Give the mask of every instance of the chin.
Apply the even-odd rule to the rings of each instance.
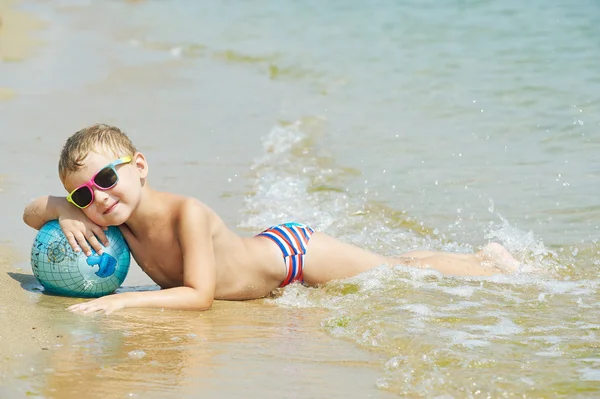
[[[129,218],[129,214],[125,215],[121,213],[113,215],[110,215],[110,217],[105,217],[103,221],[103,223],[107,225],[108,226],[118,226],[124,224]]]
[[[111,226],[118,226],[124,224],[128,219],[130,215],[128,212],[125,212],[121,209],[116,209],[108,215],[97,215],[93,218],[89,217],[91,221],[100,226],[106,227]]]

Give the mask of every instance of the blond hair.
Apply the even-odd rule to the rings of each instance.
[[[92,151],[117,158],[128,155],[133,156],[137,150],[126,134],[116,127],[104,124],[96,124],[85,128],[77,132],[68,138],[61,152],[59,160],[59,175],[62,181],[68,173],[75,172],[81,168],[84,160],[87,156]]]

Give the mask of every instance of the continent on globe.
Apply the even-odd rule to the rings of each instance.
[[[117,261],[114,257],[106,253],[101,254],[103,255],[92,255],[88,257],[86,261],[88,265],[92,266],[99,265],[99,270],[95,274],[99,277],[104,278],[108,277],[114,274],[116,269]]]

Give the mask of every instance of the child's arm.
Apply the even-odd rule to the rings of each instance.
[[[77,252],[81,249],[88,256],[92,255],[90,245],[98,253],[102,253],[103,245],[108,245],[108,241],[104,232],[103,228],[90,221],[82,211],[66,201],[66,197],[47,196],[43,196],[33,201],[25,207],[23,215],[23,221],[32,228],[39,230],[47,221],[58,219],[61,228],[73,250]]]
[[[100,311],[109,314],[116,310],[128,307],[144,307],[189,310],[206,310],[210,308],[214,300],[216,285],[216,269],[213,248],[213,241],[209,216],[199,203],[190,200],[185,203],[180,212],[177,235],[180,243],[183,257],[183,286],[155,291],[129,292],[106,296],[90,301],[70,306],[68,310],[85,313]],[[137,247],[139,243],[133,234],[125,225],[120,229],[134,252],[144,251],[144,247]]]
[[[25,207],[23,215],[23,221],[29,226],[37,230],[38,230],[46,223],[51,220],[58,219],[60,215],[59,209],[64,206],[69,205],[65,197],[47,196],[42,196],[33,201]]]

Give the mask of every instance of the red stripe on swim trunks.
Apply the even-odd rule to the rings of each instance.
[[[301,242],[300,237],[300,236],[295,230],[293,227],[283,226],[282,225],[282,229],[285,230],[290,237],[290,241],[291,240],[296,243],[297,253],[304,253],[305,251],[305,245]]]
[[[298,255],[295,255],[291,257],[292,259],[292,276],[291,283],[292,283],[297,280],[297,276],[302,273],[302,271],[299,267],[298,260]]]
[[[305,240],[305,245],[308,244],[309,238],[310,240],[310,235],[312,235],[313,232],[314,234],[314,230],[307,226],[306,226],[302,228],[299,228],[300,231]],[[309,235],[308,232],[312,233]]]
[[[284,242],[289,249],[290,253],[290,255],[294,255],[298,253],[298,250],[301,248],[296,249],[293,244],[295,243],[287,236],[291,234],[282,227],[284,226],[279,226],[270,230],[269,229],[269,233],[275,234],[278,237]]]
[[[305,227],[294,226],[294,231],[297,231],[297,233],[301,240],[304,246],[303,249],[303,253],[307,253],[306,246],[307,246],[310,239],[310,235],[306,232],[308,232],[311,230],[309,228]]]
[[[290,256],[296,254],[296,252],[292,245],[287,237],[280,232],[274,229],[269,229],[271,230],[267,230],[264,234],[270,235],[273,239],[275,239],[283,246],[288,249],[288,254],[284,253],[284,256]]]
[[[292,280],[292,282],[300,281],[301,283],[303,280],[303,269],[304,265],[303,263],[304,259],[304,255],[297,255],[296,258],[297,270],[298,270],[297,274]]]
[[[293,279],[294,273],[292,261],[292,256],[289,256],[285,258],[285,260],[287,264],[287,274],[284,280],[279,287],[283,287],[291,283],[292,279]]]

